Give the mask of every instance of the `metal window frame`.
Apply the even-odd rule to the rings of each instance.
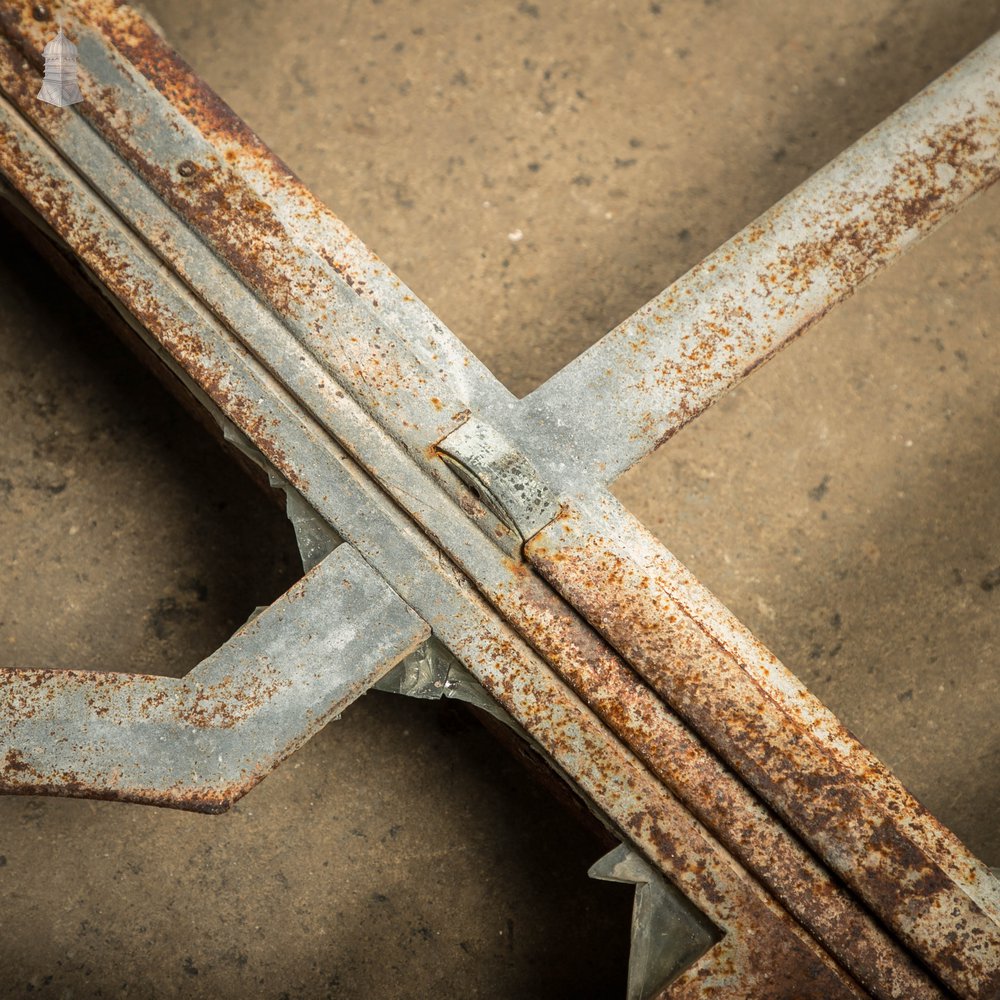
[[[0,5],[0,172],[3,193],[68,250],[168,368],[287,488],[295,510],[339,544],[284,597],[181,682],[134,675],[6,669],[0,681],[0,791],[109,797],[208,810],[224,809],[315,730],[432,633],[533,740],[578,793],[700,912],[706,947],[663,990],[670,996],[1000,996],[1000,884],[606,489],[611,482],[1000,174],[1000,36],[991,39],[525,399],[517,400],[263,145],[134,12],[109,0],[83,0],[63,8],[80,51],[85,101],[70,112],[34,100],[52,14],[46,6],[5,0]],[[376,607],[378,643],[358,643],[374,626],[360,613]]]

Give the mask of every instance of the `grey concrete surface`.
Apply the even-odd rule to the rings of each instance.
[[[259,0],[239,5],[160,0],[147,5],[184,56],[343,219],[519,394],[531,389],[1000,26],[996,4],[969,0],[853,0],[837,5],[725,0],[650,3]],[[0,799],[0,994],[8,996],[541,997],[621,995],[629,894],[583,879],[598,847],[482,733],[431,706],[368,695],[227,816],[209,819],[104,803]],[[998,864],[1000,573],[1000,339],[1000,191],[983,198],[625,478],[618,495],[989,863]],[[180,671],[295,578],[294,549],[280,517],[75,302],[62,295],[6,235],[0,274],[0,549],[0,647],[3,663]]]

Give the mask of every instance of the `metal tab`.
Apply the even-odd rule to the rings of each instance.
[[[438,450],[446,463],[479,497],[502,522],[518,533],[522,541],[534,534],[558,514],[559,505],[554,493],[541,478],[531,461],[502,434],[484,422],[473,417],[467,420],[438,444]]]
[[[624,842],[593,864],[587,873],[594,879],[634,884],[635,890],[632,920],[627,1000],[651,1000],[687,967],[708,950],[719,938],[719,934],[662,875]]]

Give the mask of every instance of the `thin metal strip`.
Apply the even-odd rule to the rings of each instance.
[[[609,484],[660,444],[972,197],[1000,178],[1000,35],[996,35],[617,327],[522,401],[520,416],[530,438],[544,437],[561,462],[578,470],[580,481]]]
[[[112,0],[84,0],[68,12],[79,49],[85,102],[74,108],[178,215],[283,322],[331,377],[341,382],[370,415],[420,458],[427,445],[453,430],[452,415],[472,405],[493,409],[513,403],[513,397],[485,368],[344,225],[318,203],[133,11]],[[50,27],[34,19],[30,2],[0,3],[0,26],[37,66]],[[49,117],[55,144],[60,147],[60,118]]]
[[[506,414],[514,399],[411,293],[330,214],[316,203],[229,111],[128,7],[92,0],[76,5],[86,99],[78,114],[53,114],[33,99],[31,67],[10,46],[5,54],[3,88],[20,109],[125,217],[146,241],[230,327],[266,346],[278,339],[283,356],[300,362],[295,378],[308,390],[325,389],[329,400],[339,390],[337,410],[351,413],[353,435],[390,440],[455,498],[499,544],[513,552],[517,542],[510,531],[437,461],[433,446],[465,420],[473,404]],[[29,57],[37,59],[46,34],[24,4],[0,3],[0,25]],[[108,35],[135,57],[177,104],[168,103],[144,75],[108,43]],[[370,257],[365,274],[352,272],[333,252],[343,244],[358,262]],[[294,356],[288,351],[288,333],[298,341]]]
[[[384,332],[411,352],[425,369],[425,376],[436,376],[450,385],[453,393],[474,408],[492,412],[503,412],[515,398],[443,323],[327,206],[320,202],[264,144],[184,62],[132,7],[107,0],[89,0],[80,6],[83,19],[94,24],[139,73],[142,86],[148,81],[221,155],[271,207],[293,238],[316,251],[360,297],[368,297],[379,311]],[[21,2],[24,11],[33,5]]]
[[[398,497],[415,519],[462,525],[471,514],[483,527],[495,526],[494,542],[503,543],[512,533],[503,527],[462,487],[462,507],[443,495],[428,470],[453,480],[437,460],[423,454],[419,463],[345,392],[311,353],[299,345],[283,318],[263,305],[213,251],[182,223],[135,172],[129,168],[84,120],[74,115],[61,115],[33,99],[33,74],[6,41],[0,39],[0,89],[16,102],[21,113],[70,161],[110,208],[212,312],[266,369],[310,409],[319,421],[351,452],[352,456]],[[456,404],[458,423],[469,413]]]
[[[348,545],[341,545],[272,605],[238,631],[228,642],[181,679],[131,674],[19,669],[0,672],[0,792],[90,795],[213,812],[225,810],[428,637],[431,630]]]

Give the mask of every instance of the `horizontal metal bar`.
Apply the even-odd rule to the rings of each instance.
[[[226,809],[429,636],[429,628],[348,545],[341,545],[273,604],[238,631],[226,644],[180,679],[130,674],[0,668],[0,791],[114,798],[212,812]]]
[[[664,441],[973,196],[997,180],[1000,169],[1000,37],[994,36],[523,400],[521,406],[526,437],[546,439],[548,453],[588,483],[609,483]]]

